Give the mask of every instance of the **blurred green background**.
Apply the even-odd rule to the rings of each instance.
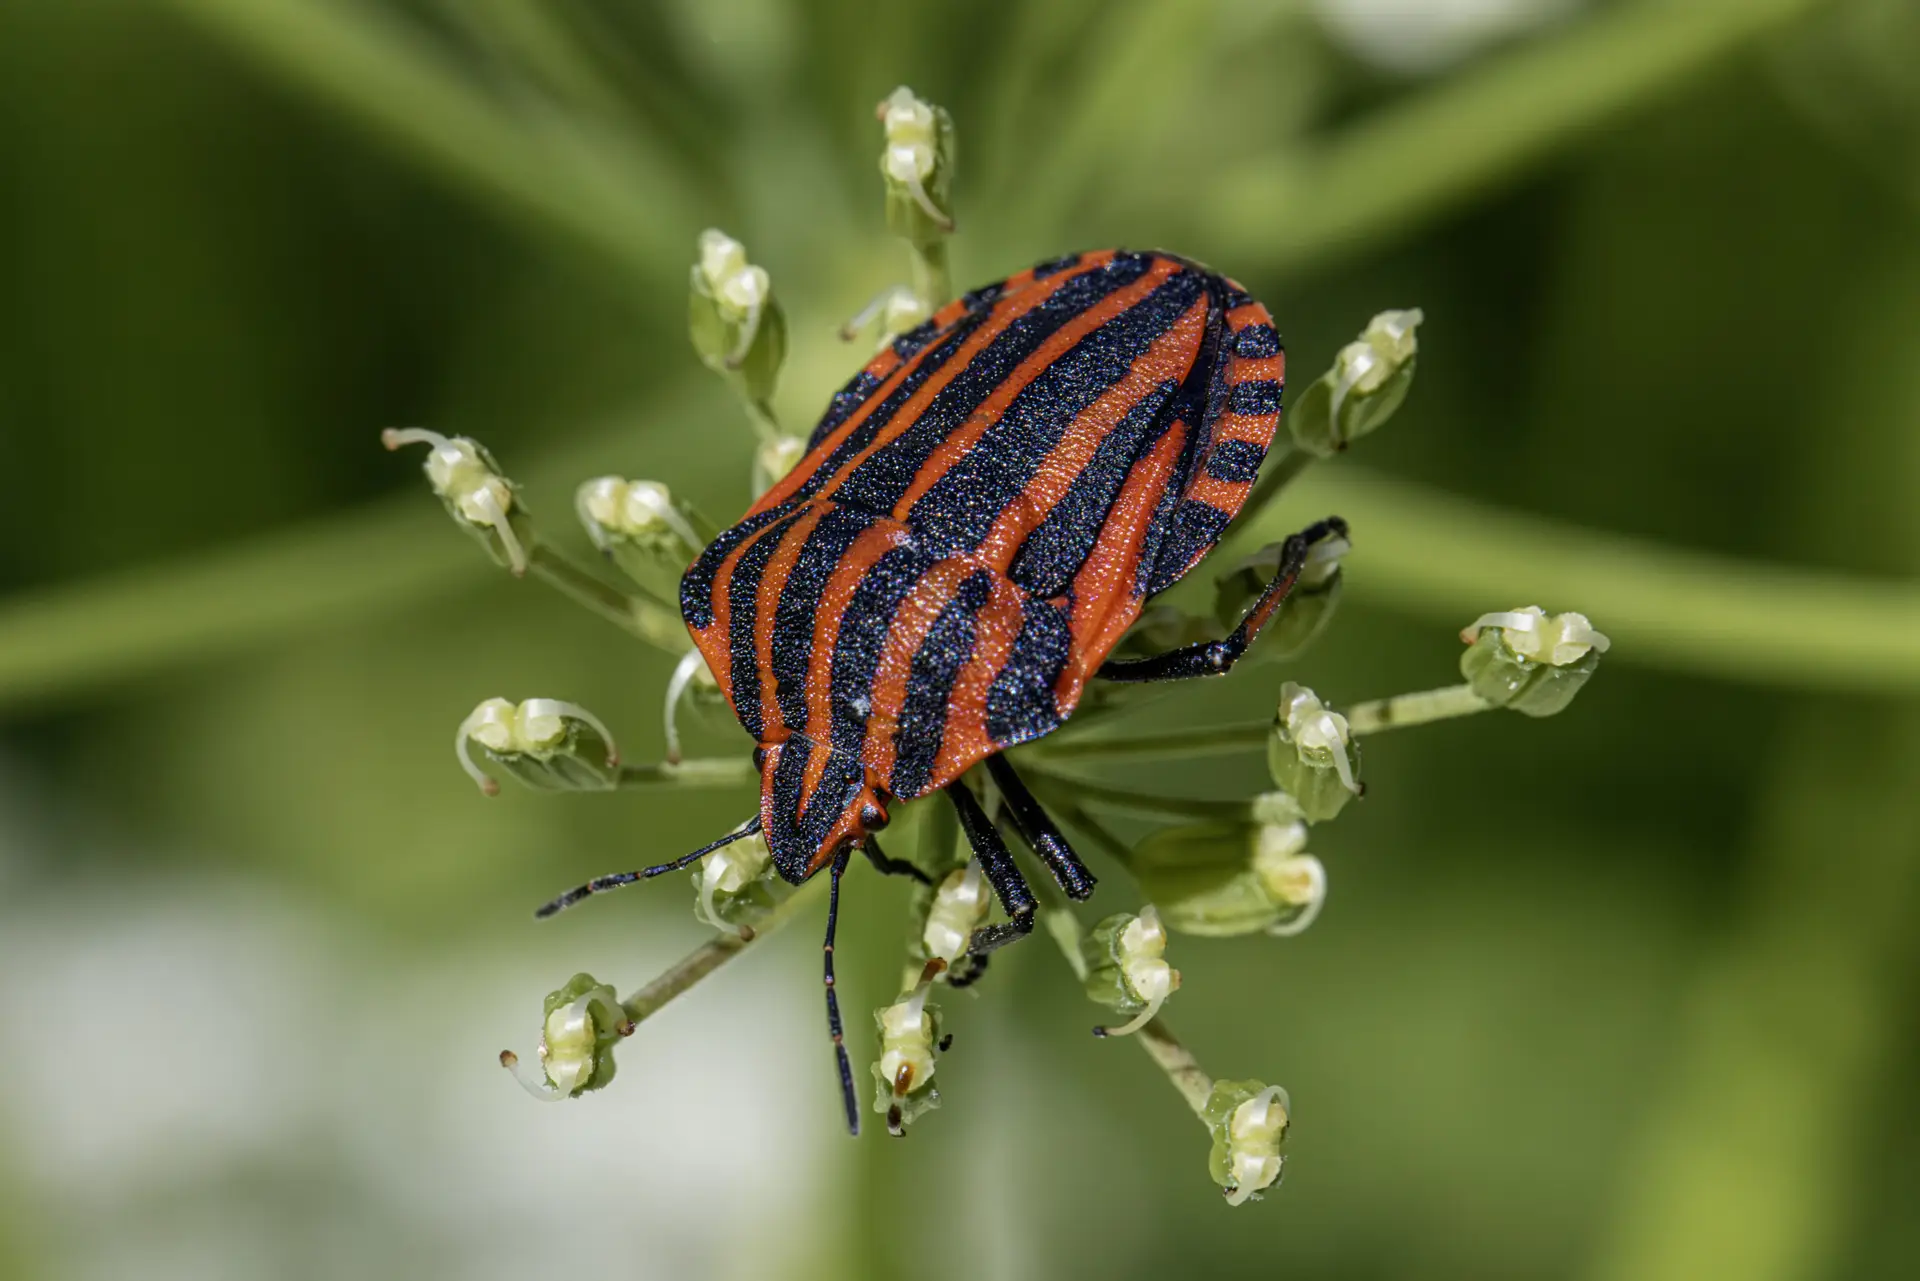
[[[1903,0],[967,0],[19,0],[0,6],[0,714],[0,1273],[25,1277],[1041,1277],[1910,1277],[1915,1250],[1920,724],[1920,78],[1920,11]],[[1286,526],[1338,509],[1355,523],[1347,605],[1296,677],[1341,702],[1449,682],[1462,623],[1525,602],[1588,612],[1616,647],[1573,709],[1545,723],[1498,715],[1371,740],[1368,800],[1314,838],[1334,885],[1327,913],[1299,940],[1174,940],[1185,983],[1168,1016],[1214,1073],[1284,1082],[1296,1105],[1286,1186],[1233,1211],[1205,1176],[1206,1136],[1141,1054],[1085,1035],[1096,1015],[1043,940],[1004,955],[974,1000],[953,998],[941,1110],[902,1143],[838,1133],[811,922],[757,948],[641,1029],[612,1090],[560,1108],[535,1107],[491,1063],[502,1045],[531,1046],[540,996],[581,968],[630,990],[703,937],[679,878],[536,927],[527,909],[572,882],[688,848],[738,818],[740,795],[477,796],[448,753],[454,725],[486,695],[570,697],[614,722],[629,760],[653,757],[667,658],[487,565],[377,431],[411,423],[485,440],[558,530],[575,481],[605,471],[664,479],[718,516],[744,508],[751,433],[687,346],[684,290],[697,230],[722,225],[772,271],[795,333],[781,415],[805,424],[859,361],[831,330],[906,265],[882,226],[873,103],[901,82],[951,109],[960,133],[956,273],[963,288],[1065,250],[1112,243],[1173,247],[1240,277],[1276,311],[1300,386],[1380,308],[1425,308],[1420,385],[1391,427],[1287,496]],[[857,872],[842,927],[843,984],[864,1061],[869,1009],[892,999],[902,890]],[[1283,673],[1266,665],[1156,705],[1148,724],[1264,716]],[[1229,796],[1262,786],[1251,755],[1122,774]],[[738,730],[708,726],[695,750],[741,751]],[[1134,905],[1123,876],[1106,866],[1105,910]]]

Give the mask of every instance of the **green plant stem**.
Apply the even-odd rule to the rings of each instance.
[[[1642,0],[1608,7],[1569,26],[1565,33],[1492,58],[1483,68],[1360,121],[1306,157],[1286,154],[1249,161],[1220,175],[1207,200],[1193,203],[1197,236],[1218,259],[1282,270],[1326,263],[1394,236],[1474,199],[1603,125],[1682,86],[1700,71],[1820,7],[1827,0],[1694,0],[1689,4]]]
[[[617,786],[623,789],[644,789],[658,787],[721,788],[734,787],[757,781],[758,774],[748,757],[732,758],[703,758],[687,759],[675,764],[665,762],[622,766]]]
[[[1110,787],[1077,777],[1032,770],[1030,782],[1093,804],[1099,807],[1154,816],[1165,816],[1234,821],[1245,819],[1249,812],[1248,803],[1241,801],[1211,800],[1157,795],[1119,787]]]
[[[689,636],[679,616],[642,597],[635,596],[611,584],[547,544],[536,542],[529,555],[529,572],[571,600],[644,641],[678,657],[686,652]]]
[[[1264,746],[1271,726],[1268,722],[1165,731],[1132,736],[1056,741],[1052,738],[1042,739],[1026,750],[1044,761],[1066,760],[1089,761],[1145,758],[1163,760],[1239,752]]]
[[[1133,1038],[1161,1069],[1201,1122],[1206,1125],[1206,1106],[1214,1081],[1161,1017],[1157,1016],[1133,1034]]]
[[[924,243],[910,241],[911,286],[917,298],[931,314],[956,297],[949,262],[948,242],[942,239]]]
[[[642,297],[629,287],[636,282],[678,294],[684,262],[697,221],[686,175],[636,131],[623,132],[618,139],[589,119],[570,114],[555,128],[535,129],[526,113],[509,113],[490,101],[423,37],[390,12],[350,0],[160,0],[174,11],[300,90],[372,131],[372,135],[526,226],[619,269],[625,296]]]
[[[741,932],[720,932],[621,1003],[627,1017],[637,1025],[698,983],[755,942],[776,932],[823,893],[828,878],[818,876],[800,887],[778,904],[756,925]]]
[[[1478,696],[1469,686],[1463,684],[1362,702],[1343,710],[1351,735],[1360,736],[1474,714],[1492,709],[1495,705]]]
[[[1910,581],[1824,573],[1681,550],[1486,505],[1348,466],[1318,469],[1302,482],[1302,498],[1314,511],[1339,512],[1352,522],[1355,544],[1345,585],[1354,598],[1459,626],[1485,611],[1535,603],[1584,612],[1615,641],[1607,659],[1799,688],[1920,690],[1920,590]],[[1269,510],[1235,535],[1225,552],[1243,554],[1289,532],[1277,513]]]
[[[1260,476],[1237,518],[1244,522],[1252,521],[1316,460],[1316,455],[1299,448],[1287,447],[1280,456],[1260,467]]]

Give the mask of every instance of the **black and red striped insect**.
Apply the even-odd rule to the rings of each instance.
[[[832,950],[840,878],[857,847],[883,871],[921,875],[912,864],[889,859],[874,840],[894,803],[944,789],[1008,920],[976,932],[970,950],[979,957],[1031,930],[1036,902],[1003,840],[962,777],[984,761],[1014,827],[1072,899],[1089,897],[1095,880],[1000,752],[1056,730],[1074,711],[1089,680],[1156,681],[1225,673],[1282,603],[1313,541],[1345,530],[1336,517],[1289,538],[1275,578],[1227,637],[1128,662],[1106,659],[1151,597],[1178,581],[1216,544],[1249,495],[1281,415],[1284,355],[1268,311],[1235,283],[1175,255],[1108,250],[1065,256],[970,292],[888,346],[833,398],[800,464],[705,550],[683,577],[681,609],[697,645],[756,748],[762,790],[758,815],[712,845],[661,866],[596,879],[541,909],[546,916],[590,894],[683,867],[734,839],[762,832],[780,875],[796,884],[827,868],[833,879],[826,934],[828,1009],[850,1128],[857,1130],[857,1108],[833,985]]]

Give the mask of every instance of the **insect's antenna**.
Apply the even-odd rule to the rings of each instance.
[[[844,1043],[844,1030],[837,996],[834,966],[834,946],[841,879],[853,850],[849,846],[840,851],[830,870],[829,904],[823,951],[824,981],[829,1028],[835,1050],[849,1132],[856,1137],[859,1133],[859,1111],[849,1056]]]
[[[538,919],[550,917],[594,894],[681,869],[710,853],[760,830],[761,818],[757,815],[747,822],[714,842],[668,863],[630,872],[601,876],[571,890],[542,906],[534,913]]]

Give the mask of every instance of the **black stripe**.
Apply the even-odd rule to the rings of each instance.
[[[1013,321],[981,349],[932,400],[904,433],[861,463],[834,494],[835,500],[880,513],[892,512],[934,451],[969,419],[1000,384],[1053,334],[1103,299],[1138,280],[1148,270],[1146,262],[1130,262],[1084,272],[1065,281],[1048,298]],[[891,417],[905,397],[896,392],[873,418]],[[854,434],[870,442],[880,427],[870,418]],[[829,478],[825,466],[807,484],[824,486]]]
[[[1205,467],[1209,476],[1224,483],[1243,483],[1255,480],[1266,451],[1258,442],[1243,440],[1230,440],[1217,443],[1206,459]]]
[[[1246,326],[1236,333],[1232,350],[1236,356],[1249,359],[1269,358],[1279,354],[1282,349],[1278,334],[1273,326],[1261,323]]]
[[[1134,588],[1136,596],[1149,597],[1176,582],[1192,565],[1192,556],[1185,553],[1194,531],[1183,526],[1186,493],[1195,479],[1202,460],[1211,453],[1214,432],[1230,397],[1229,361],[1225,353],[1225,310],[1232,305],[1232,291],[1220,277],[1209,277],[1208,284],[1212,296],[1207,329],[1201,352],[1176,402],[1175,412],[1191,429],[1164,494],[1157,507],[1148,537],[1144,539]]]
[[[907,692],[894,736],[895,760],[888,788],[896,795],[906,799],[926,792],[944,735],[954,685],[975,649],[977,616],[991,600],[993,575],[983,570],[969,575],[933,621],[913,658],[906,688]]]
[[[1230,396],[1230,410],[1237,415],[1252,416],[1274,415],[1280,412],[1282,397],[1281,384],[1272,380],[1248,380],[1232,384]]]
[[[986,733],[1003,748],[1038,737],[1058,727],[1061,722],[1053,692],[1072,651],[1073,638],[1064,612],[1043,600],[1029,599],[1023,604],[1023,624],[1007,662],[990,687],[987,703]]]
[[[809,666],[812,657],[816,615],[830,577],[856,541],[874,522],[874,516],[854,510],[836,507],[823,516],[808,535],[780,591],[771,642],[771,666],[780,718],[788,730],[802,734],[811,728],[824,736],[827,727],[808,727],[807,685]]]
[[[749,537],[791,510],[785,505],[757,514],[722,532],[702,553],[684,575],[681,586],[681,609],[684,620],[694,629],[703,630],[712,625],[715,615],[712,597],[714,583],[721,565],[727,556]]]
[[[831,400],[827,410],[810,435],[808,441],[809,451],[817,447],[827,436],[850,418],[854,412],[876,392],[884,380],[863,367]]]
[[[934,565],[934,560],[914,547],[902,545],[888,550],[869,568],[852,595],[833,640],[830,685],[833,720],[831,743],[838,751],[858,756],[863,747],[870,715],[874,679],[894,616],[910,591]]]
[[[1077,253],[1065,255],[1036,264],[1031,271],[1033,279],[1041,280],[1079,265],[1084,255]]]
[[[1156,550],[1154,569],[1149,581],[1148,595],[1164,590],[1184,575],[1197,559],[1218,542],[1231,518],[1226,512],[1204,501],[1188,498],[1181,502],[1175,513],[1171,528]]]
[[[936,322],[930,318],[896,336],[892,341],[891,346],[894,353],[902,362],[909,360],[932,340],[936,332]]]
[[[1161,492],[1155,506],[1155,511],[1141,539],[1141,552],[1135,568],[1134,596],[1143,599],[1159,589],[1154,586],[1160,548],[1173,528],[1177,511],[1181,500],[1181,489],[1177,475]]]
[[[756,647],[754,641],[757,604],[764,571],[794,523],[806,513],[806,506],[785,508],[779,520],[747,547],[735,564],[728,583],[730,669],[732,702],[743,727],[758,741],[766,729],[760,704],[761,688]]]
[[[1011,560],[1008,575],[1013,582],[1031,595],[1049,599],[1066,591],[1093,548],[1116,498],[1134,464],[1166,431],[1170,423],[1163,413],[1179,385],[1168,379],[1134,405],[1097,446],[1092,457],[1045,519],[1027,535]]]
[[[1185,270],[1172,276],[1142,300],[1089,333],[1045,369],[1014,398],[1005,411],[958,462],[912,505],[907,522],[928,538],[929,549],[940,555],[976,549],[1009,506],[1015,503],[1078,416],[1124,379],[1148,350],[1203,294],[1203,277]]]
[[[961,301],[968,311],[973,311],[989,307],[1000,299],[1006,291],[1006,281],[1002,280],[989,283],[966,293],[962,296]]]

